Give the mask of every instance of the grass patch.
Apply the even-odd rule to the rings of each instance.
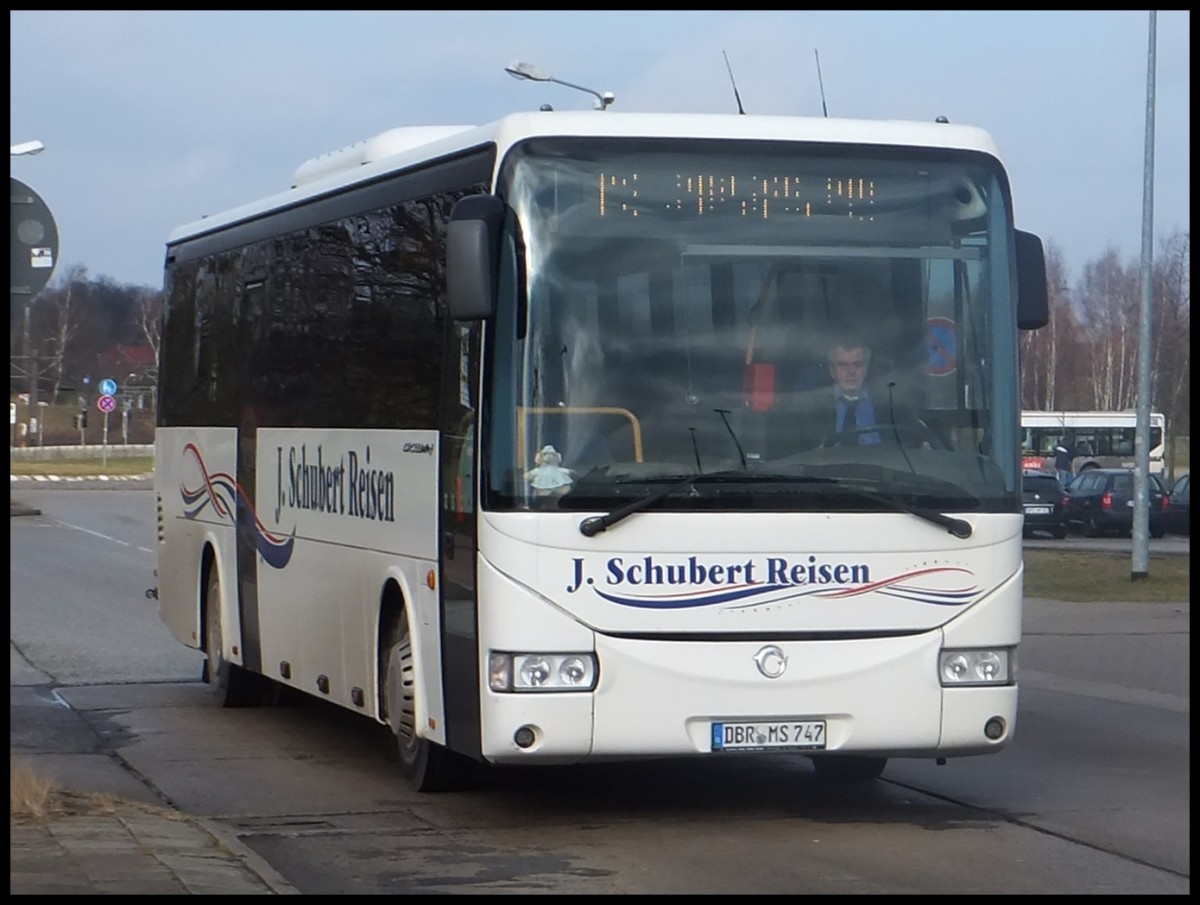
[[[97,815],[111,815],[131,809],[178,819],[178,815],[170,809],[121,798],[108,793],[75,791],[64,788],[42,771],[28,758],[10,751],[10,819],[20,822],[39,822],[62,816]]]
[[[1190,601],[1190,557],[1186,555],[1149,555],[1147,577],[1137,581],[1131,580],[1132,558],[1130,554],[1108,552],[1025,550],[1024,592],[1026,596],[1076,602],[1169,602]]]
[[[54,785],[50,779],[36,771],[28,761],[10,754],[10,816],[19,819],[41,819],[47,816],[50,806],[50,798]]]
[[[60,459],[40,461],[10,461],[10,474],[26,476],[55,475],[67,477],[106,475],[140,475],[154,473],[154,456],[144,457],[109,457],[106,463],[100,458]]]

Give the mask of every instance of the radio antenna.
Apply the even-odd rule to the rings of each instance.
[[[744,110],[728,58],[727,53],[722,51],[724,57],[736,100],[739,114],[745,115],[745,110]]]
[[[828,113],[827,109],[819,60],[819,54],[816,48],[814,48],[814,54],[816,61],[816,65],[820,89],[823,114],[827,119]]]

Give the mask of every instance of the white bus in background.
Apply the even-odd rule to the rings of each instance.
[[[1024,410],[1021,415],[1022,438],[1021,443],[1023,468],[1054,473],[1054,448],[1064,436],[1073,438],[1072,473],[1077,475],[1082,471],[1100,467],[1135,468],[1136,411],[1042,411]],[[1166,422],[1163,413],[1152,412],[1149,417],[1149,473],[1163,475],[1166,441]]]
[[[939,759],[997,752],[1014,736],[1023,601],[1017,330],[1046,324],[1046,284],[1041,239],[1014,228],[1009,179],[989,135],[957,124],[736,115],[624,114],[608,111],[515,113],[487,126],[394,130],[300,166],[290,191],[179,227],[167,240],[157,433],[158,594],[162,619],[180,642],[206,651],[206,676],[223,705],[263,703],[282,690],[302,691],[378,722],[403,772],[420,791],[462,785],[477,764],[530,765],[599,759],[793,752],[833,778],[875,779],[891,757]],[[851,330],[872,346],[878,419],[865,443],[844,434],[807,446],[796,413],[804,394],[830,394],[827,346]]]

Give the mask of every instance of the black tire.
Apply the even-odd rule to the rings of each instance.
[[[1053,528],[1052,535],[1055,539],[1064,539],[1067,535],[1067,529],[1064,525]]]
[[[415,692],[416,686],[412,644],[406,623],[404,619],[391,644],[381,655],[380,682],[380,699],[382,712],[387,724],[384,728],[384,750],[388,759],[400,763],[402,773],[417,792],[454,791],[469,787],[473,764],[470,760],[426,739],[418,737],[415,723],[416,703]]]
[[[824,755],[811,757],[816,772],[822,779],[839,782],[865,783],[879,779],[886,766],[888,758],[857,755]]]
[[[1166,533],[1165,529],[1160,527],[1160,528],[1155,529],[1151,527],[1150,534],[1151,537],[1157,539],[1164,537]]]
[[[204,645],[206,657],[204,680],[209,686],[217,703],[225,707],[237,707],[256,706],[262,702],[263,685],[258,676],[225,659],[223,653],[222,609],[220,583],[216,564],[209,569],[204,602]]]
[[[1082,522],[1082,532],[1085,537],[1094,538],[1100,535],[1100,528],[1093,514],[1089,512],[1084,514]]]

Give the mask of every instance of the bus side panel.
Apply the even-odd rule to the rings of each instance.
[[[161,531],[157,553],[158,600],[161,618],[176,639],[191,648],[201,648],[200,610],[202,553],[207,540],[215,546],[222,579],[226,584],[226,602],[236,600],[232,583],[235,558],[237,487],[235,479],[236,429],[230,428],[159,427],[156,431],[155,489],[161,511]],[[227,643],[226,658],[238,664],[242,659],[231,651],[241,649],[241,620],[227,618],[224,637]]]
[[[420,673],[418,699],[430,703],[431,717],[441,726],[439,619],[436,588],[427,576],[436,573],[438,501],[437,486],[438,434],[430,430],[340,430],[263,428],[258,431],[257,572],[264,669],[274,678],[282,678],[278,664],[287,661],[291,674],[289,684],[354,710],[377,716],[376,684],[379,610],[383,586],[391,576],[406,593]],[[364,692],[361,706],[352,699],[356,687]],[[328,681],[328,692],[319,689],[319,676]]]

